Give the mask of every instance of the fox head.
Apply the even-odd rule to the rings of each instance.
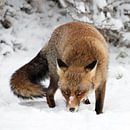
[[[59,58],[57,61],[57,72],[59,76],[59,78],[58,85],[60,89],[62,94],[64,97],[66,101],[66,105],[68,110],[72,112],[78,111],[78,107],[79,107],[81,101],[86,98],[88,94],[94,87],[93,81],[93,77],[95,76],[97,64],[97,61],[95,60],[91,63],[89,65],[83,66],[77,66],[71,65],[69,66],[61,60]]]

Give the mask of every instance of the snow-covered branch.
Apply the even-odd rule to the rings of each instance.
[[[114,44],[115,45],[119,45],[120,43],[120,42],[124,41],[124,33],[126,33],[129,31],[130,27],[130,1],[128,0],[97,0],[69,0],[59,0],[59,1],[64,8],[66,8],[66,9],[68,13],[72,18],[73,20],[80,21],[88,22],[94,24],[97,28],[103,32],[104,36],[107,36],[108,42],[110,42]],[[125,42],[124,43],[125,45]],[[128,42],[127,43],[128,45]],[[129,43],[130,45],[130,42]]]

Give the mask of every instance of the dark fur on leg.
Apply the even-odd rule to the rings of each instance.
[[[47,102],[49,106],[49,107],[54,108],[55,106],[54,95],[56,91],[58,88],[58,84],[57,83],[58,81],[52,76],[50,76],[50,85],[49,85],[46,98],[47,98]]]
[[[104,99],[105,95],[106,83],[106,81],[104,81],[101,85],[95,92],[96,99],[95,110],[97,114],[99,114],[103,112]]]

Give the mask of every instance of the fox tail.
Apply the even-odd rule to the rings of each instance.
[[[47,90],[48,89],[39,82],[42,80],[43,80],[48,77],[48,71],[49,73],[48,64],[46,57],[43,53],[44,52],[39,52],[36,57],[33,58],[30,62],[26,64],[15,72],[11,77],[10,83],[11,87],[11,89],[15,95],[16,95],[21,98],[25,99],[29,99],[41,97],[46,96]]]

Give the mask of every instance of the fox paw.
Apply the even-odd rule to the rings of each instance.
[[[90,99],[86,99],[82,102],[84,102],[84,104],[91,104],[89,100]]]

